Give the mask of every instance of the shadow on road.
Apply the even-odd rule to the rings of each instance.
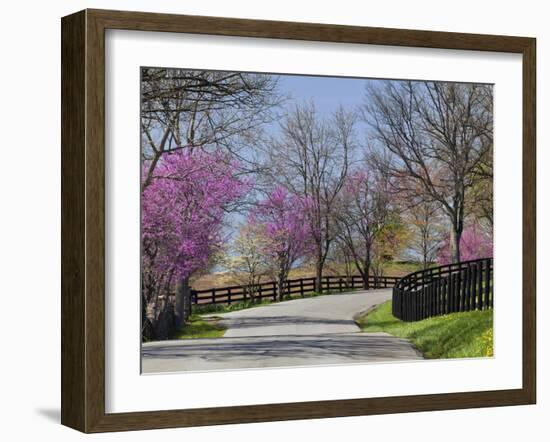
[[[222,318],[222,321],[231,324],[231,328],[235,329],[276,326],[281,325],[346,325],[353,324],[353,320],[343,319],[331,319],[319,317],[292,316],[286,315],[282,315],[278,316],[241,316],[237,318]]]
[[[144,359],[194,359],[198,358],[206,362],[227,361],[233,359],[241,360],[252,358],[288,358],[299,357],[303,359],[321,359],[340,357],[350,361],[370,359],[409,359],[413,356],[410,351],[410,346],[402,340],[390,336],[351,334],[345,335],[317,336],[309,338],[302,336],[268,337],[256,338],[252,340],[248,338],[229,338],[214,342],[185,343],[180,345],[157,345],[153,347],[142,347],[142,355]]]

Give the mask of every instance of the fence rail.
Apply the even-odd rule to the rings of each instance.
[[[251,299],[250,294],[251,289],[249,286],[235,285],[226,287],[197,290],[192,290],[192,297],[194,305],[223,304],[230,304]],[[341,292],[363,288],[363,281],[361,275],[354,275],[352,276],[324,276],[322,280],[322,290]],[[283,294],[285,297],[302,296],[315,293],[315,277],[307,278],[293,279],[285,281],[285,289]],[[258,284],[253,287],[254,295],[254,299],[258,300],[267,299],[277,300],[277,286],[276,282],[271,281]],[[375,277],[371,276],[369,279],[369,288],[389,288],[394,286],[398,282],[400,278],[387,276]]]
[[[404,321],[416,321],[435,316],[456,312],[492,309],[494,297],[493,292],[493,258],[484,258],[476,260],[462,262],[428,269],[412,273],[401,279],[393,288],[392,305],[392,312],[394,316]]]

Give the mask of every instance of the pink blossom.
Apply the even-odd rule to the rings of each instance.
[[[313,246],[313,233],[307,218],[310,203],[308,199],[290,194],[284,186],[279,186],[252,211],[249,217],[249,224],[254,225],[264,225],[268,243],[264,252],[272,257],[282,269],[289,270],[294,262],[312,252]]]
[[[476,222],[470,225],[463,231],[460,242],[460,253],[461,261],[473,260],[493,256],[493,240],[491,235],[483,230]],[[447,235],[442,245],[439,250],[439,254],[437,260],[440,264],[448,264],[452,262],[450,243],[450,235]]]
[[[221,233],[226,207],[235,202],[249,189],[250,183],[235,176],[236,164],[229,161],[227,157],[220,152],[209,153],[202,151],[181,150],[164,156],[155,170],[155,174],[150,184],[143,190],[141,203],[142,213],[142,260],[144,266],[162,275],[171,275],[176,278],[186,278],[197,270],[206,267],[213,253],[221,244],[223,238]]]

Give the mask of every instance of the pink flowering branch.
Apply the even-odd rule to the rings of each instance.
[[[198,150],[193,151],[181,150],[164,156],[156,168],[150,183],[142,192],[142,258],[144,267],[162,275],[178,279],[187,278],[194,272],[207,266],[212,255],[221,245],[222,240],[221,231],[227,206],[236,202],[250,188],[250,183],[235,176],[236,165],[220,152],[209,153]]]
[[[484,231],[478,223],[473,223],[466,228],[463,232],[460,241],[461,261],[473,260],[493,256],[493,244],[492,235]],[[453,262],[452,258],[450,242],[450,235],[447,235],[443,242],[442,246],[439,250],[439,254],[437,260],[439,264],[448,264]]]
[[[290,194],[287,189],[279,185],[275,190],[252,211],[249,217],[249,225],[254,226],[261,226],[264,230],[267,241],[263,245],[263,252],[271,262],[275,272],[278,283],[278,290],[279,298],[282,299],[283,293],[283,283],[287,278],[291,268],[298,260],[311,253],[314,248],[314,234],[306,218],[310,204],[309,199]]]

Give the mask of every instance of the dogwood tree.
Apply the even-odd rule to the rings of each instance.
[[[246,287],[245,296],[245,300],[247,297],[253,302],[255,302],[255,296],[262,277],[266,275],[269,271],[269,259],[265,252],[270,249],[270,241],[266,234],[265,226],[261,224],[244,224],[240,226],[238,234],[233,243],[231,249],[232,254],[225,258],[227,268],[229,269],[237,283],[242,284]]]

